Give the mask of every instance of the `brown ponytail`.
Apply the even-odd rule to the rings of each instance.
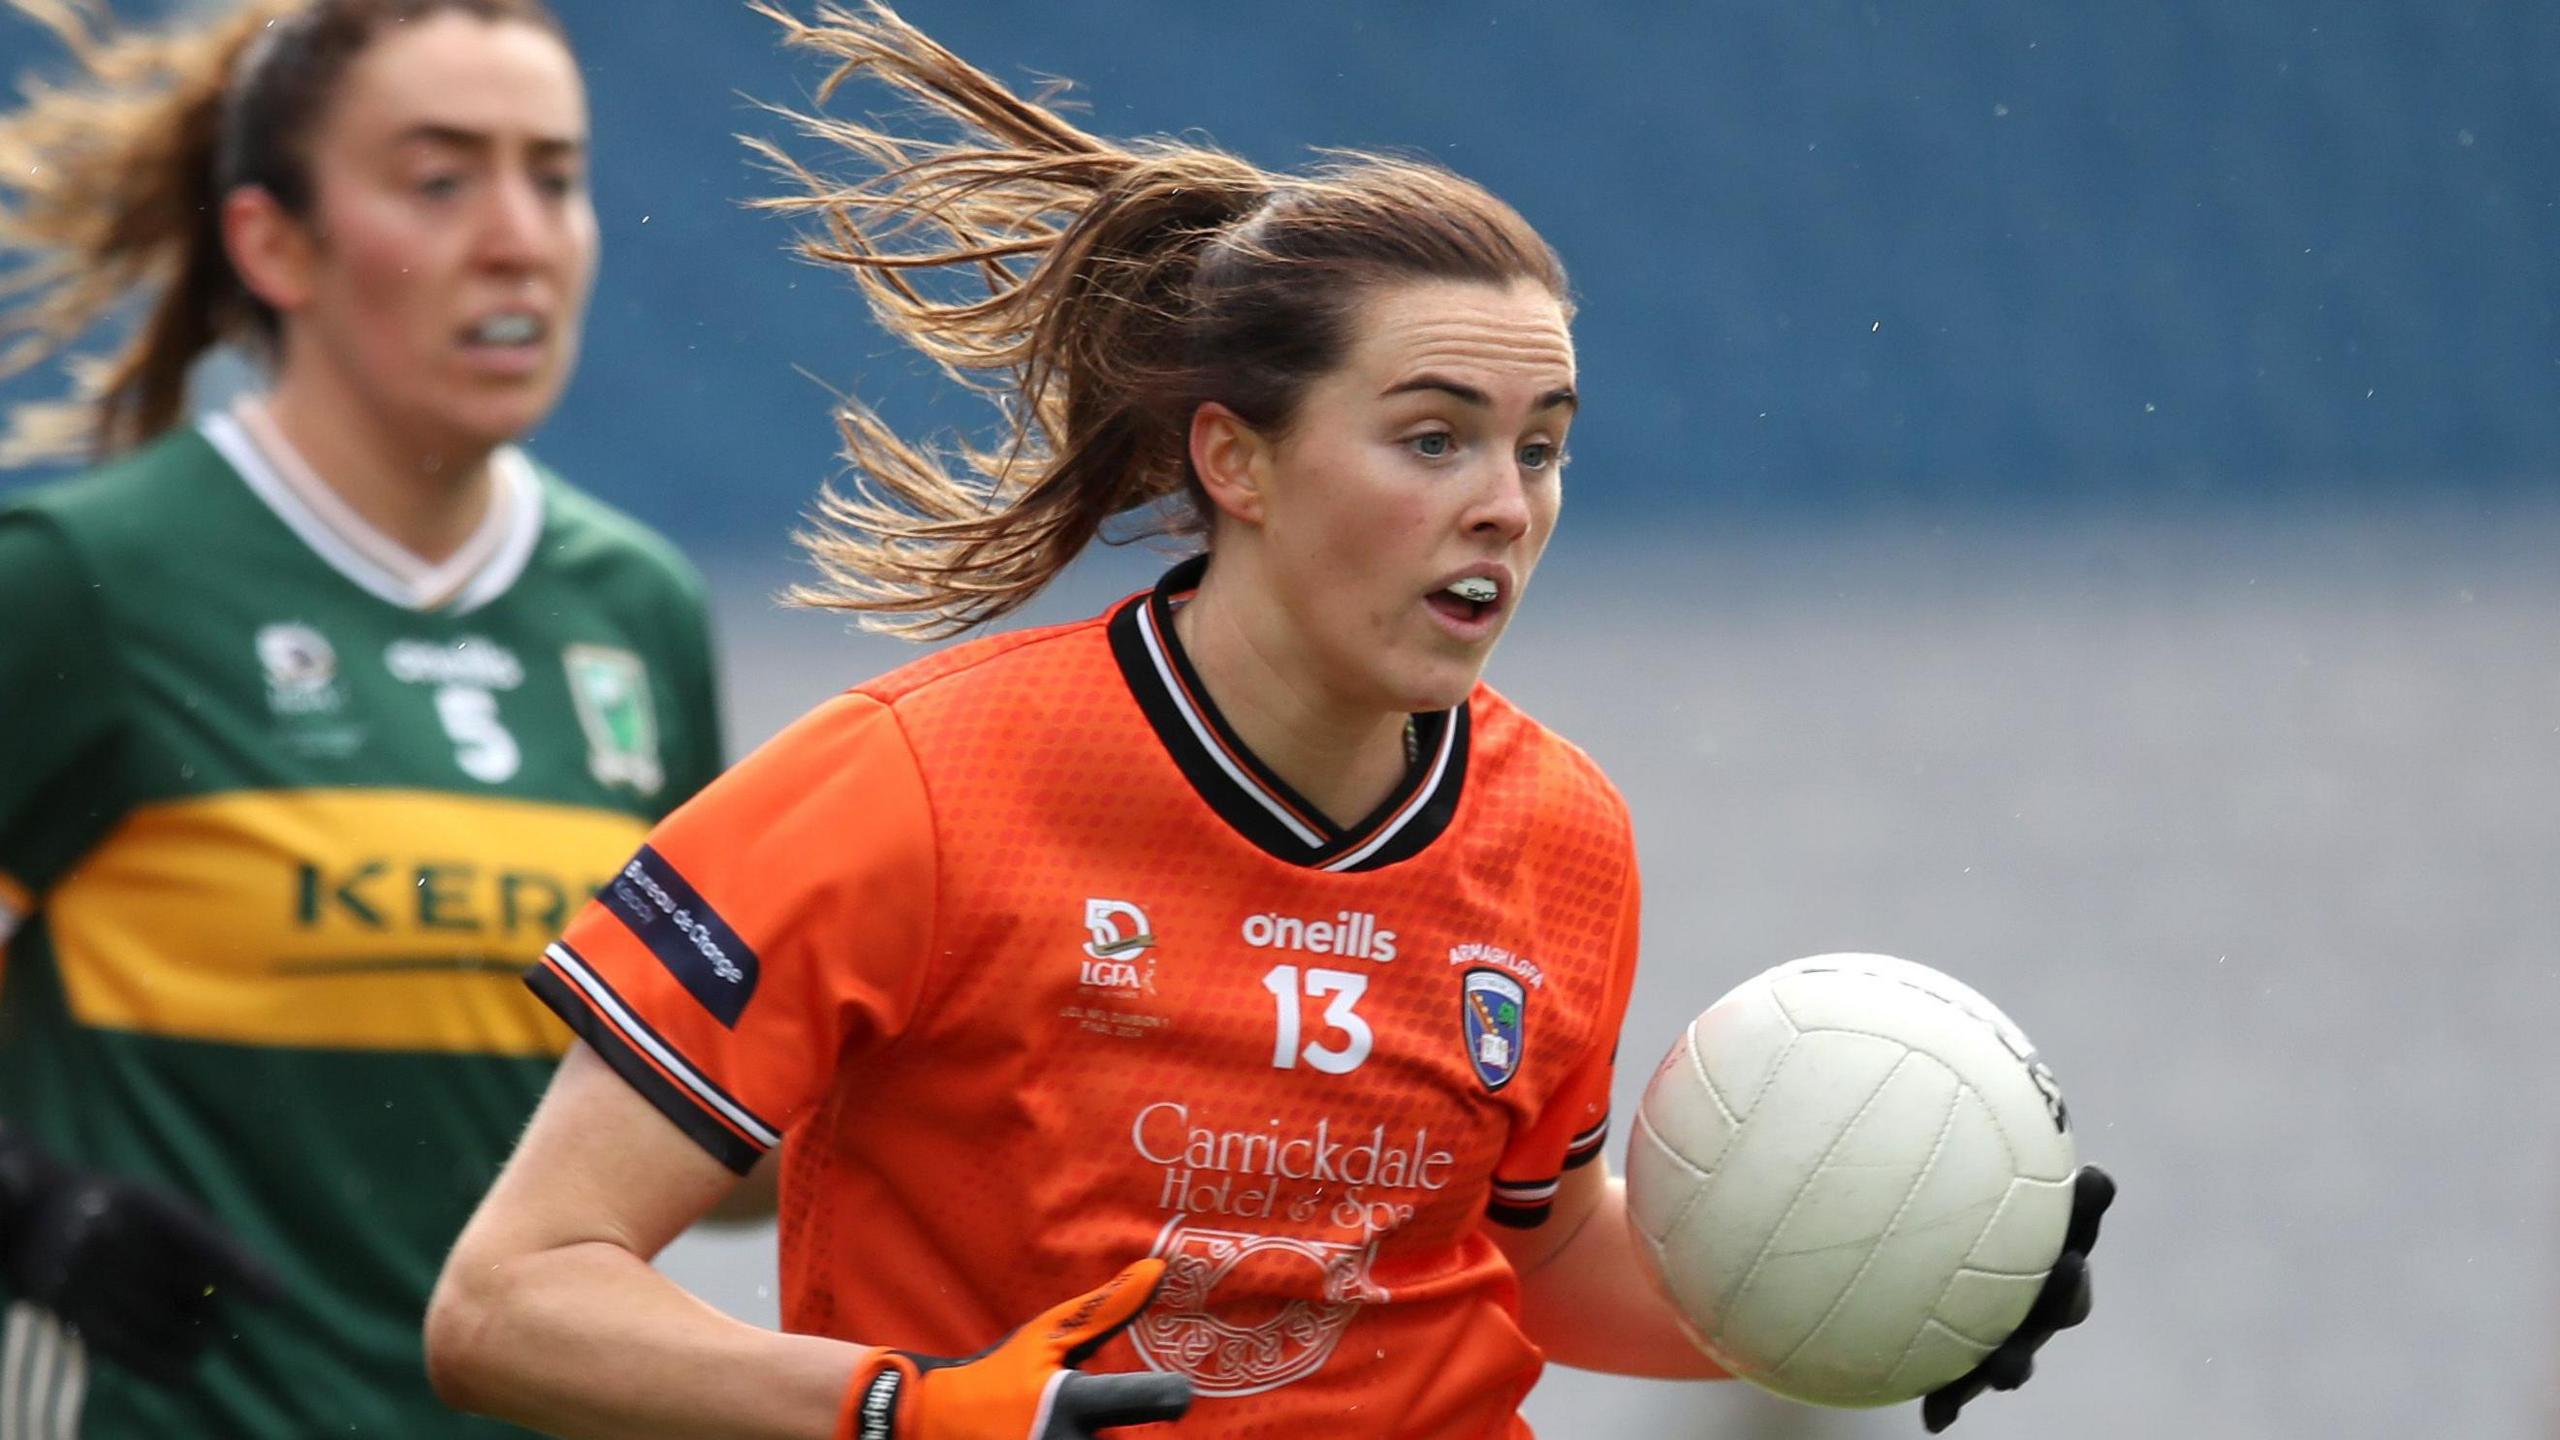
[[[560,31],[541,0],[247,0],[223,18],[193,29],[112,33],[97,0],[7,0],[58,36],[80,73],[70,86],[21,77],[21,106],[0,123],[0,318],[0,380],[59,355],[138,291],[150,296],[148,309],[122,345],[104,360],[76,363],[69,399],[19,407],[0,446],[0,463],[120,452],[151,440],[184,418],[187,375],[204,352],[227,340],[273,347],[278,319],[246,290],[229,261],[220,230],[221,199],[237,184],[262,184],[289,213],[307,215],[312,198],[306,142],[345,68],[383,26],[448,9]]]
[[[818,221],[801,254],[849,270],[884,327],[1003,409],[1009,433],[993,448],[960,447],[963,476],[899,438],[866,406],[847,400],[838,413],[856,488],[822,493],[812,528],[800,535],[823,580],[791,591],[795,603],[855,610],[876,628],[941,636],[1004,616],[1033,597],[1117,516],[1152,505],[1163,527],[1198,534],[1209,514],[1186,454],[1191,412],[1214,399],[1265,430],[1285,429],[1307,384],[1340,361],[1360,290],[1393,279],[1535,280],[1563,299],[1567,280],[1552,251],[1514,211],[1472,183],[1427,163],[1348,153],[1309,173],[1280,176],[1205,145],[1159,140],[1120,145],[1093,137],[966,63],[877,2],[858,13],[829,2],[805,22],[762,0],[755,7],[785,26],[786,43],[835,62],[818,99],[867,74],[960,130],[956,140],[932,141],[829,116],[780,111],[806,135],[848,151],[870,176],[841,183],[807,169],[772,143],[748,142],[794,189],[760,207]]]
[[[84,74],[85,84],[62,88],[22,79],[23,109],[0,121],[0,245],[16,262],[0,278],[0,376],[18,373],[63,350],[138,288],[159,291],[130,341],[105,362],[85,365],[72,401],[21,407],[1,458],[16,460],[122,449],[169,427],[181,412],[187,370],[235,318],[243,296],[222,249],[213,174],[228,76],[241,50],[277,6],[251,7],[200,31],[101,38],[86,0],[11,0],[58,35]]]

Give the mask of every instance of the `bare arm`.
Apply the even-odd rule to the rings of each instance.
[[[703,1218],[705,1224],[722,1228],[742,1228],[774,1221],[778,1212],[778,1173],[781,1151],[777,1149],[767,1153],[745,1177],[738,1179]]]
[[[1547,1222],[1531,1231],[1487,1227],[1520,1276],[1522,1326],[1553,1361],[1576,1368],[1652,1378],[1725,1379],[1725,1371],[1690,1341],[1645,1271],[1626,1209],[1624,1183],[1612,1177],[1604,1158],[1567,1172]]]
[[[826,1440],[864,1348],[838,1341],[773,1332],[733,1319],[692,1296],[650,1266],[656,1252],[728,1194],[739,1179],[676,1128],[582,1044],[563,1062],[518,1149],[448,1257],[425,1323],[431,1381],[448,1404],[576,1440]]]

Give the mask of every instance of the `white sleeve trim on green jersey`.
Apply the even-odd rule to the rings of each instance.
[[[503,447],[490,457],[494,490],[490,511],[474,534],[444,562],[427,562],[369,523],[307,464],[252,395],[200,421],[199,430],[251,490],[323,562],[376,597],[410,610],[472,611],[503,595],[522,574],[539,544],[543,510],[540,481],[529,460],[514,447]]]
[[[86,1345],[79,1335],[46,1311],[24,1300],[8,1304],[5,1325],[5,1364],[0,1364],[0,1432],[33,1440],[73,1440],[78,1435],[87,1392],[89,1372]]]

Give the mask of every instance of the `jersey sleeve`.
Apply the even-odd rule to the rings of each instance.
[[[1631,857],[1611,946],[1610,967],[1602,1004],[1588,1048],[1532,1124],[1517,1132],[1497,1163],[1486,1218],[1512,1228],[1535,1228],[1547,1220],[1564,1172],[1589,1163],[1603,1153],[1610,1129],[1610,1105],[1618,1040],[1632,988],[1639,948],[1641,885]]]
[[[83,756],[111,738],[119,722],[117,671],[104,618],[85,571],[65,540],[41,517],[0,512],[0,635],[0,943],[31,913],[50,874],[64,862],[62,835],[77,817],[47,814],[60,805],[60,786]]]
[[[618,1073],[716,1158],[743,1174],[805,1112],[824,1099],[839,1069],[897,1037],[913,1012],[931,950],[936,878],[935,835],[922,781],[896,716],[876,699],[846,694],[810,713],[672,812],[530,972],[527,983]]]

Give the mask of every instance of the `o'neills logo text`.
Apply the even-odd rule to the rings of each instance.
[[[1245,943],[1256,948],[1294,950],[1313,954],[1363,958],[1382,963],[1396,959],[1396,931],[1381,929],[1374,913],[1344,911],[1329,920],[1311,920],[1276,914],[1256,914],[1244,920],[1241,933]]]

